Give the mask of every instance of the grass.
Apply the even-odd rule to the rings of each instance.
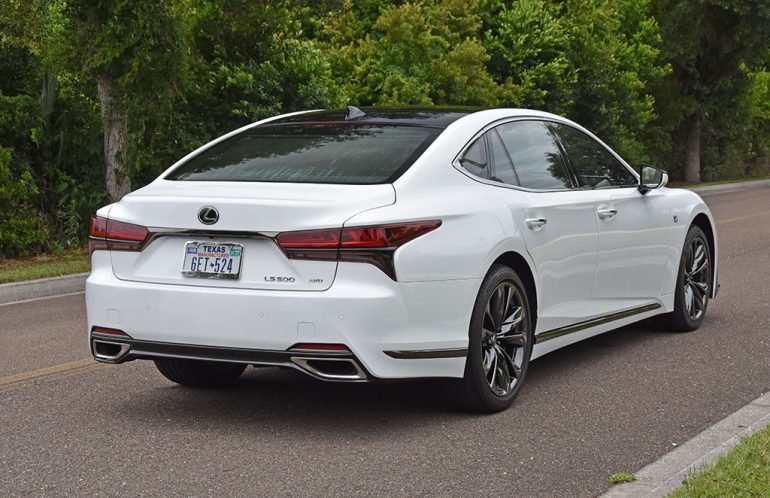
[[[79,249],[68,251],[60,255],[44,255],[22,260],[4,260],[0,265],[0,284],[57,276],[90,271],[90,262],[87,250]]]
[[[668,498],[703,497],[770,497],[770,425],[763,430],[743,439],[741,443],[729,453],[719,458],[714,462],[695,473],[689,475],[683,483],[682,487],[670,494]]]
[[[635,474],[625,472],[621,471],[614,474],[610,476],[610,480],[612,484],[620,484],[624,483],[633,482],[637,480],[637,478]]]
[[[735,183],[760,180],[765,180],[770,179],[770,176],[765,176],[763,177],[749,177],[737,178],[726,180],[715,181],[709,182],[695,183],[679,182],[670,182],[668,186],[679,188],[683,188],[694,187],[692,188]]]

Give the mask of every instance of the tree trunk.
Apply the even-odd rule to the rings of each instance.
[[[700,149],[701,126],[699,116],[696,112],[686,120],[686,127],[685,161],[684,166],[684,178],[685,182],[700,183],[701,180]]]
[[[113,102],[113,81],[108,75],[101,75],[98,81],[98,96],[100,103],[104,135],[105,185],[112,201],[117,201],[130,192],[130,181],[127,173],[126,160],[127,119],[121,107]]]

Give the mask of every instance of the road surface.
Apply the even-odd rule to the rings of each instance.
[[[502,414],[483,416],[455,412],[448,408],[435,382],[372,385],[344,385],[321,383],[295,372],[273,369],[249,369],[239,385],[225,390],[191,390],[171,385],[147,361],[107,367],[87,359],[83,294],[0,306],[0,493],[7,495],[316,495],[593,496],[607,489],[611,473],[637,470],[770,389],[770,188],[713,194],[704,197],[716,216],[720,239],[720,296],[711,302],[703,328],[690,334],[661,333],[646,323],[611,332],[543,357],[532,364],[527,383],[513,408]]]

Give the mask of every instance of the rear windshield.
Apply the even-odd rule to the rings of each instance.
[[[392,182],[406,170],[435,138],[441,130],[426,127],[368,124],[294,124],[290,125],[263,125],[244,131],[209,148],[179,166],[166,176],[168,180],[314,183],[341,184],[372,184]]]

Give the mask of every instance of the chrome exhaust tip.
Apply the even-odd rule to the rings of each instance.
[[[130,344],[116,341],[106,340],[98,338],[93,338],[91,341],[92,354],[97,361],[107,363],[119,363],[128,353],[131,347]]]
[[[355,359],[351,358],[319,357],[290,357],[291,361],[307,373],[318,378],[329,380],[344,381],[353,381],[366,380],[367,376],[366,372],[358,363]]]

